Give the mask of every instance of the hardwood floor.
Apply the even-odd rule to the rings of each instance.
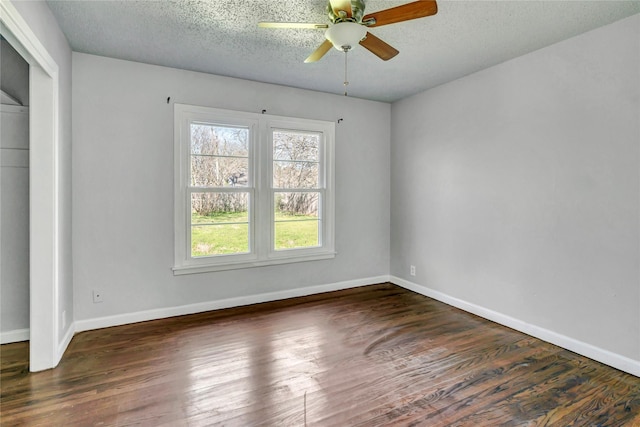
[[[75,336],[57,369],[28,374],[28,343],[1,345],[1,425],[6,426],[121,426],[132,425],[155,426],[351,426],[500,426],[640,426],[640,379],[565,350],[387,283],[308,297],[84,332]]]

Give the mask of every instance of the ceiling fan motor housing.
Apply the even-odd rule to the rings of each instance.
[[[330,2],[328,4],[326,10],[330,20],[333,24],[340,22],[354,22],[361,23],[365,8],[365,0],[350,0],[351,8],[351,16],[343,15],[338,12],[335,12]]]

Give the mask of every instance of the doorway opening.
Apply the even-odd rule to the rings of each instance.
[[[0,37],[0,233],[0,344],[29,340],[29,155],[29,65],[5,38]]]
[[[59,260],[60,256],[59,237],[60,224],[58,203],[60,199],[58,161],[59,151],[59,75],[58,66],[35,34],[11,2],[0,1],[0,34],[29,65],[29,293],[29,371],[38,371],[56,367],[68,343],[66,339],[60,340],[61,314],[59,310]]]

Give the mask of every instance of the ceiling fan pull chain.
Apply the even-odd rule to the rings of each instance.
[[[345,58],[344,66],[345,72],[344,83],[345,93],[344,91],[344,96],[346,96],[348,95],[347,91],[347,87],[349,83],[348,81],[347,68],[347,60],[348,48],[344,48]]]

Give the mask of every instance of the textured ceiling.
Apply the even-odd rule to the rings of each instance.
[[[71,1],[48,0],[49,5],[74,51],[141,62],[339,94],[343,93],[344,54],[333,49],[319,62],[306,64],[302,61],[324,41],[323,30],[267,29],[256,27],[259,21],[279,21],[329,23],[325,12],[326,0],[226,0],[106,1],[91,0]],[[640,12],[640,1],[477,1],[438,1],[438,15],[370,29],[372,33],[398,49],[400,54],[385,63],[361,47],[349,52],[349,96],[391,102]],[[365,11],[369,13],[409,2],[368,0]]]

